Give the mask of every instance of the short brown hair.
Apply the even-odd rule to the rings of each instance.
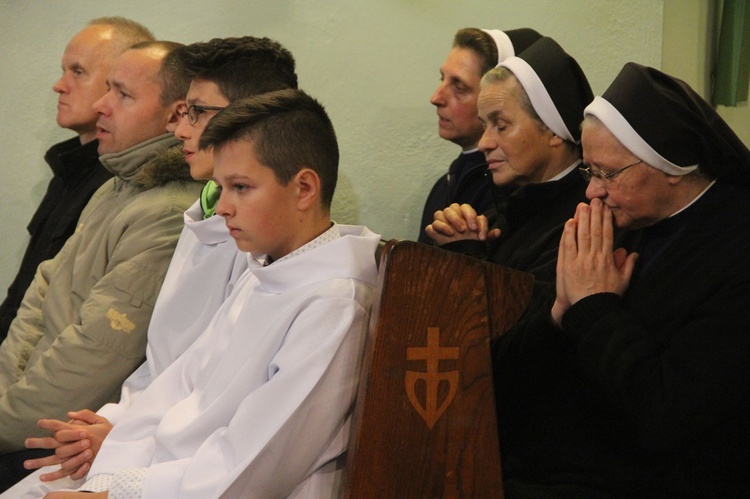
[[[230,102],[262,93],[289,88],[297,88],[297,76],[295,72],[295,62],[291,53],[279,43],[268,38],[246,37],[215,38],[209,41],[190,44],[176,50],[174,55],[190,79],[196,79],[215,83],[221,92]]]
[[[453,47],[461,48],[471,50],[479,57],[481,66],[481,76],[496,66],[498,59],[498,50],[494,40],[488,33],[476,28],[463,28],[458,31],[454,37]]]
[[[301,90],[287,89],[262,94],[231,103],[211,119],[201,137],[199,145],[201,149],[219,149],[228,143],[243,140],[251,143],[258,161],[273,170],[277,181],[282,185],[287,185],[302,168],[309,168],[316,172],[321,182],[321,206],[329,211],[337,181],[339,154],[334,128],[322,105]]]
[[[133,50],[139,50],[160,49],[166,53],[162,61],[160,70],[158,76],[158,82],[161,87],[160,101],[162,105],[166,107],[178,100],[185,100],[190,83],[190,78],[186,75],[174,54],[177,49],[184,46],[181,43],[169,41],[148,41],[137,43],[130,48]]]

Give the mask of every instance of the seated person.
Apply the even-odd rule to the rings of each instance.
[[[525,359],[536,375],[529,380],[508,378],[507,383],[521,382],[527,400],[505,400],[510,410],[524,412],[512,447],[503,448],[503,475],[506,480],[506,497],[747,497],[750,492],[750,392],[749,334],[750,308],[750,151],[711,107],[686,84],[655,69],[628,62],[602,96],[586,108],[582,131],[584,175],[590,179],[587,192],[591,204],[581,204],[565,228],[559,247],[557,293],[550,320],[527,335],[525,345],[512,353]],[[624,246],[617,249],[613,241],[613,228],[625,229]]]
[[[165,131],[169,123],[178,120],[178,108],[183,105],[189,81],[164,62],[179,44],[168,42],[142,42],[118,55],[107,78],[108,91],[92,105],[98,114],[97,131],[99,161],[115,175],[100,187],[82,212],[77,229],[54,259],[42,262],[0,349],[0,453],[12,453],[23,450],[26,437],[42,435],[36,424],[41,417],[63,418],[70,407],[99,407],[117,398],[123,381],[145,360],[146,333],[153,307],[183,225],[182,214],[199,194],[201,185],[191,179],[176,139]]]
[[[435,221],[425,229],[444,248],[489,260],[494,263],[532,273],[536,279],[532,300],[519,324],[492,344],[493,371],[501,449],[505,448],[515,432],[516,418],[524,419],[521,411],[510,411],[506,401],[518,398],[517,389],[527,384],[504,383],[509,372],[515,377],[528,372],[525,360],[506,352],[514,352],[516,342],[525,342],[524,326],[539,314],[547,318],[554,296],[555,269],[560,237],[565,223],[585,197],[586,182],[577,169],[581,162],[580,121],[584,109],[594,98],[584,73],[575,60],[550,38],[544,37],[518,56],[506,60],[483,77],[479,101],[479,116],[486,128],[478,146],[486,155],[493,182],[499,186],[517,186],[507,200],[507,206],[498,207],[495,226],[490,232],[487,215],[480,215],[469,205],[454,205],[436,213]]]
[[[488,219],[472,206],[455,204],[435,214],[435,219],[426,229],[427,234],[444,248],[483,258],[508,267],[533,273],[538,280],[553,283],[555,276],[555,263],[559,239],[564,223],[573,213],[577,204],[585,199],[586,182],[577,170],[581,158],[579,121],[584,108],[592,101],[593,95],[587,80],[578,63],[551,38],[544,37],[518,56],[507,59],[483,77],[478,103],[479,117],[485,128],[478,147],[485,156],[494,185],[518,187],[507,200],[507,206],[498,209],[498,224],[489,234],[496,237],[488,244]]]
[[[69,41],[62,56],[62,74],[52,88],[59,95],[56,121],[59,126],[76,132],[76,136],[54,145],[46,152],[44,159],[53,174],[44,196],[27,227],[30,237],[22,262],[5,298],[0,305],[0,342],[4,339],[40,263],[55,256],[75,230],[80,214],[95,191],[113,175],[99,163],[98,143],[95,138],[98,115],[91,105],[107,91],[106,78],[117,55],[137,43],[155,40],[147,28],[133,21],[120,17],[103,17],[92,20]]]
[[[54,455],[24,463],[28,469],[60,464],[59,468],[48,468],[28,479],[30,484],[38,480],[49,481],[69,475],[75,480],[85,476],[102,440],[139,393],[184,351],[206,327],[246,266],[246,257],[237,257],[238,251],[222,217],[213,216],[219,190],[213,180],[213,156],[211,152],[199,150],[198,144],[202,133],[212,116],[230,102],[273,90],[296,87],[295,62],[291,53],[274,40],[247,36],[239,38],[216,39],[180,47],[171,54],[171,60],[192,79],[182,115],[174,130],[175,136],[183,141],[182,148],[193,179],[208,181],[201,196],[184,214],[185,224],[154,309],[148,332],[147,361],[124,382],[119,403],[107,404],[95,414],[88,410],[68,413],[73,421],[41,420],[40,427],[53,432],[53,437],[28,439],[27,447],[56,449]]]
[[[447,174],[440,177],[433,186],[426,201],[419,231],[418,241],[431,244],[432,240],[424,233],[425,226],[432,222],[435,212],[455,203],[473,205],[481,214],[490,207],[493,201],[491,185],[486,178],[486,164],[484,154],[477,150],[477,144],[482,134],[482,126],[477,117],[477,100],[480,89],[480,80],[484,74],[504,60],[520,53],[542,36],[536,31],[526,28],[505,31],[464,28],[455,33],[453,47],[440,70],[441,82],[429,101],[437,107],[439,136],[456,144],[462,148],[461,154],[452,163]]]
[[[341,226],[330,221],[329,212],[338,171],[338,149],[333,128],[321,105],[299,90],[280,90],[230,104],[213,118],[201,136],[201,149],[214,149],[214,177],[222,192],[215,211],[223,217],[239,249],[247,253],[247,268],[207,329],[191,347],[144,390],[107,436],[82,488],[96,493],[54,492],[47,497],[124,497],[218,497],[223,491],[227,497],[323,497],[336,495],[348,438],[349,419],[357,385],[359,362],[377,275],[374,255],[380,237],[363,227]]]

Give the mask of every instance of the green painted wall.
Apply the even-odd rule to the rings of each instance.
[[[297,59],[301,87],[322,101],[331,114],[341,145],[341,182],[334,201],[333,218],[342,223],[364,223],[387,238],[416,238],[422,204],[435,178],[445,171],[459,149],[437,137],[436,114],[428,100],[438,81],[438,69],[449,50],[454,32],[464,26],[506,29],[529,26],[553,37],[578,59],[598,95],[604,90],[625,62],[632,60],[657,67],[661,65],[663,0],[537,0],[513,1],[381,0],[370,2],[351,0],[194,0],[168,1],[0,0],[0,106],[3,116],[0,138],[2,185],[0,191],[0,290],[4,290],[14,275],[27,242],[25,227],[46,188],[50,173],[41,159],[46,148],[72,134],[55,126],[56,96],[50,88],[58,76],[62,51],[70,37],[92,17],[121,14],[148,25],[158,37],[187,43],[223,36],[253,35],[274,37],[289,48]]]

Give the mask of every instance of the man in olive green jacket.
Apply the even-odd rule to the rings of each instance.
[[[42,417],[64,418],[69,407],[99,407],[118,396],[121,383],[144,360],[147,329],[155,301],[183,225],[183,212],[195,201],[202,187],[191,179],[176,139],[166,132],[184,111],[184,99],[189,82],[168,55],[178,44],[167,42],[148,42],[136,45],[118,57],[108,77],[108,92],[93,105],[98,114],[97,135],[101,163],[116,176],[97,191],[82,213],[76,231],[56,257],[41,264],[5,340],[0,347],[0,455],[23,450],[25,437],[41,436],[35,422]]]

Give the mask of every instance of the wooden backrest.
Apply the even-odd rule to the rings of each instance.
[[[533,276],[411,241],[390,241],[382,251],[378,283],[379,300],[372,311],[341,496],[353,498],[503,497],[502,483],[489,343],[518,322],[530,298]]]

